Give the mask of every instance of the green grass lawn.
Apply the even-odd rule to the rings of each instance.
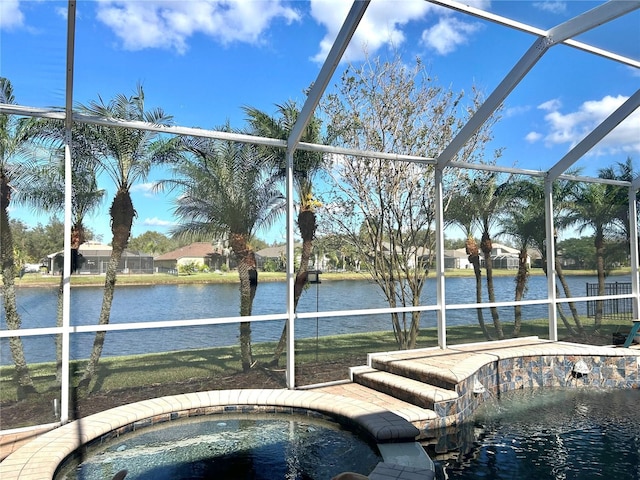
[[[99,371],[92,391],[111,391],[186,381],[232,375],[241,371],[239,346],[224,347],[102,358],[99,364]],[[342,358],[364,357],[369,353],[396,350],[396,343],[392,332],[372,332],[330,336],[296,340],[296,365],[336,361]],[[55,365],[51,363],[30,364],[30,371],[39,392],[55,392],[59,387],[55,380]],[[449,346],[460,344],[486,341],[478,325],[447,327],[447,342]],[[14,367],[0,367],[0,374],[0,399],[2,403],[16,401],[18,395],[12,378]],[[630,322],[621,320],[615,321],[605,319],[599,336],[594,343],[610,344],[614,332],[628,332],[631,326]],[[548,339],[548,323],[546,319],[524,322],[520,337],[536,336]],[[276,345],[270,342],[253,344],[254,358],[261,364],[268,364]],[[418,348],[437,347],[437,331],[434,327],[421,330],[418,342]],[[72,362],[72,371],[83,373],[84,361]],[[560,339],[566,338],[569,334],[560,322],[558,329]],[[505,322],[504,331],[507,337],[511,336],[513,325]],[[592,319],[584,318],[584,325],[592,329]]]

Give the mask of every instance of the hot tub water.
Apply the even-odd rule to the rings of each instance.
[[[198,417],[173,421],[129,433],[98,447],[92,447],[81,463],[76,462],[63,466],[55,480],[99,480],[110,479],[120,471],[127,470],[126,480],[188,480],[197,479],[270,480],[285,479],[289,480],[328,479],[343,471],[351,471],[369,474],[381,459],[376,448],[336,423],[320,418],[287,414],[261,415],[252,414],[229,416],[225,414]]]

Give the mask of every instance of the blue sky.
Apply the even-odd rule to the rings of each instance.
[[[78,1],[74,101],[85,103],[100,96],[107,100],[119,93],[132,94],[138,81],[144,85],[147,107],[162,107],[178,125],[214,128],[228,121],[236,128],[244,126],[243,106],[252,106],[274,114],[274,105],[288,100],[305,101],[303,92],[314,80],[352,2],[341,0],[283,1],[277,0],[195,1],[137,0],[125,1]],[[493,147],[504,147],[500,165],[546,170],[640,86],[640,70],[564,46],[553,47],[505,101],[503,120],[496,126]],[[418,55],[442,85],[467,92],[475,84],[488,95],[534,42],[535,36],[437,7],[422,0],[372,0],[345,58],[353,63],[362,60],[365,45],[369,56],[385,56],[394,48],[410,62]],[[66,0],[2,0],[0,7],[0,74],[12,80],[17,103],[36,107],[63,106],[65,84]],[[500,1],[478,0],[466,3],[546,30],[602,3],[591,1]],[[599,168],[633,157],[637,169],[640,163],[640,112],[633,114],[576,165],[595,176]],[[582,35],[578,40],[640,61],[640,10]],[[133,231],[134,237],[152,229],[166,234],[173,221],[171,199],[151,193],[149,186],[163,173],[155,171],[147,184],[135,186],[132,197],[138,214]],[[90,228],[109,243],[108,208],[111,198],[110,184],[104,183],[110,193],[101,210],[88,221]],[[47,222],[47,217],[37,217],[23,208],[13,208],[10,214],[31,224]],[[281,240],[281,231],[270,232],[268,241]]]

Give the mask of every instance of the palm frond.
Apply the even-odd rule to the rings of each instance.
[[[173,178],[160,181],[155,186],[159,189],[169,189],[179,192],[176,202],[175,213],[180,220],[179,226],[175,228],[173,233],[177,235],[187,235],[191,238],[200,235],[205,236],[224,232],[230,234],[241,234],[250,239],[258,229],[270,226],[282,213],[283,198],[276,186],[276,179],[262,160],[260,149],[256,146],[233,142],[202,138],[184,138],[181,142],[186,153],[172,165]]]

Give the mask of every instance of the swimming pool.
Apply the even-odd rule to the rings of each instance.
[[[460,451],[442,455],[433,454],[437,471],[436,478],[469,480],[484,479],[537,479],[579,479],[604,478],[619,480],[640,479],[640,424],[637,410],[640,403],[640,390],[547,389],[541,388],[504,393],[499,401],[491,400],[478,409],[469,424],[461,429],[473,437]]]
[[[212,478],[242,480],[246,479],[263,480],[285,479],[290,480],[328,479],[346,470],[366,474],[370,473],[381,460],[376,447],[327,418],[288,414],[253,414],[225,414],[175,420],[126,434],[98,447],[91,447],[88,454],[81,459],[63,466],[55,478],[61,480],[81,479],[86,480],[111,479],[118,471],[127,470],[126,480],[179,480]]]

